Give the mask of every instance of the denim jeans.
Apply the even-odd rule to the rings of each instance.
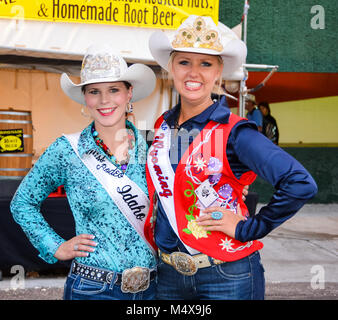
[[[151,300],[155,299],[156,278],[151,281],[148,289],[134,294],[132,293],[123,293],[121,290],[120,285],[115,284],[116,274],[114,276],[110,284],[104,282],[91,280],[75,274],[70,271],[65,284],[64,288],[64,292],[63,299],[66,300]]]
[[[172,266],[160,261],[158,267],[157,299],[162,300],[182,300],[186,299],[199,300],[264,300],[265,288],[264,269],[260,260],[260,253],[257,251],[242,259],[213,266],[199,269],[195,275],[191,276],[185,276],[176,271]]]

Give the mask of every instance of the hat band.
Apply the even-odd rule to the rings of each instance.
[[[96,70],[93,72],[89,72],[89,71],[81,73],[81,81],[82,83],[87,82],[94,80],[102,80],[106,78],[113,79],[110,81],[118,80],[121,76],[120,69],[118,68],[114,68],[108,71],[104,70]]]

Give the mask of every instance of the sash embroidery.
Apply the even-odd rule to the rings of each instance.
[[[131,225],[147,244],[155,255],[155,250],[146,239],[144,232],[144,226],[149,207],[149,199],[139,186],[131,180],[125,175],[104,156],[94,150],[89,150],[81,157],[78,152],[77,148],[79,139],[81,133],[77,133],[73,134],[64,135],[70,143],[76,154],[84,164],[101,184],[126,218]]]

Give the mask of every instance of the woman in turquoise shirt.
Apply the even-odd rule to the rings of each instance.
[[[149,204],[145,174],[146,143],[133,124],[126,120],[126,114],[131,108],[130,102],[140,100],[149,95],[155,87],[156,77],[150,68],[139,63],[128,67],[125,61],[108,46],[91,46],[87,51],[82,64],[80,84],[76,85],[64,73],[61,78],[61,87],[70,98],[81,104],[85,105],[94,121],[80,133],[62,136],[50,145],[21,183],[11,203],[11,211],[16,222],[20,224],[29,239],[39,252],[42,259],[49,263],[54,263],[58,260],[73,260],[70,272],[65,285],[64,299],[153,299],[155,293],[156,261],[154,247],[144,238],[143,225]],[[40,208],[43,201],[60,185],[64,185],[69,203],[73,213],[76,227],[76,236],[67,241],[58,235],[41,215]]]

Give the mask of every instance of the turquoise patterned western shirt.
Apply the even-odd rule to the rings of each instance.
[[[84,233],[94,235],[97,245],[96,250],[87,257],[75,258],[78,262],[119,272],[135,266],[154,268],[156,264],[156,259],[147,245],[130,224],[102,186],[82,162],[76,154],[68,141],[65,137],[60,137],[51,145],[45,151],[21,183],[11,203],[11,210],[15,220],[22,228],[31,242],[38,250],[42,259],[49,263],[56,263],[54,253],[65,240],[56,233],[43,217],[40,211],[41,204],[58,186],[63,185],[74,217],[77,236]],[[145,140],[132,124],[126,123],[133,129],[136,139],[135,147],[133,151],[125,174],[131,179],[148,195],[145,173],[145,166],[147,147]],[[81,132],[78,147],[79,155],[82,156],[86,152],[93,149],[105,156],[104,152],[96,144],[91,134],[91,124]]]

